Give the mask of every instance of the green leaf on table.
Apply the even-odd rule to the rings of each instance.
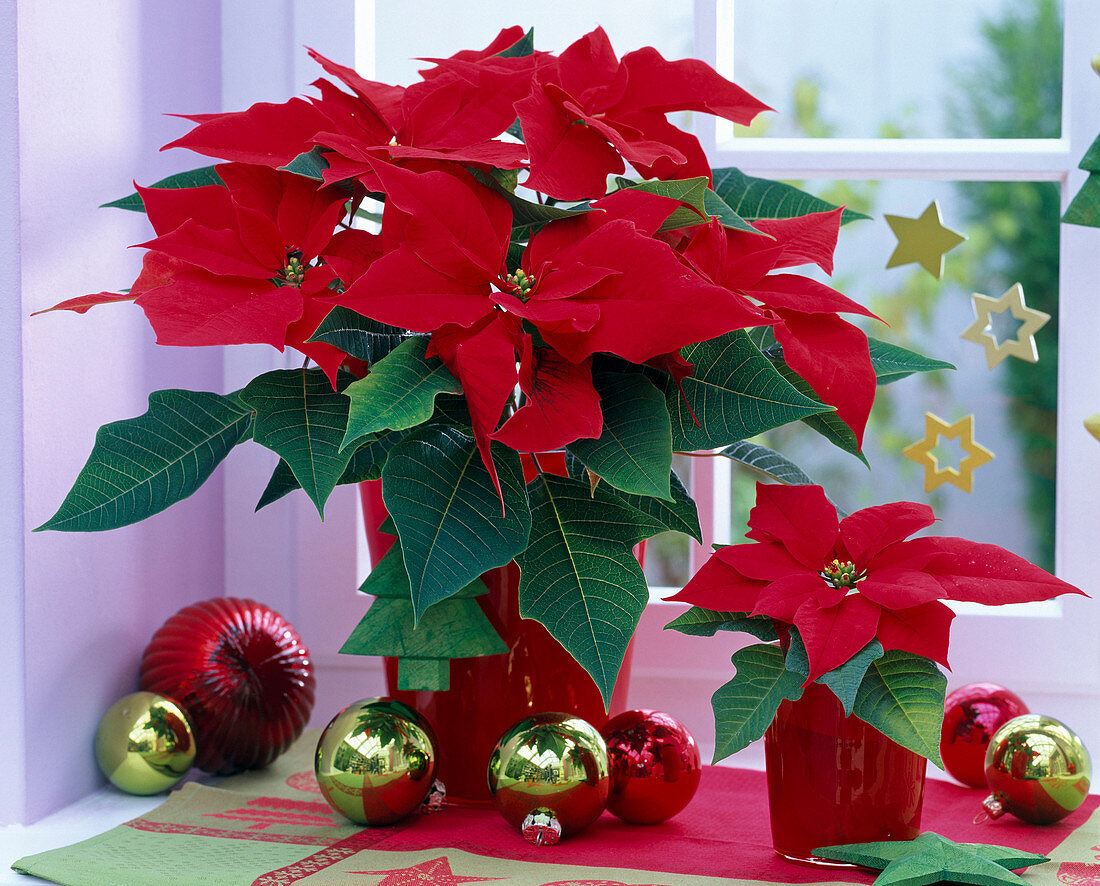
[[[713,189],[739,216],[750,221],[763,218],[782,219],[837,209],[836,205],[811,195],[793,186],[776,181],[748,176],[735,167],[713,169]],[[869,218],[869,216],[846,208],[842,214],[841,223],[846,224],[852,221]]]
[[[929,759],[942,769],[939,747],[944,707],[946,679],[937,666],[927,658],[898,650],[891,650],[871,663],[858,690],[853,708],[854,715],[874,727],[897,743]]]
[[[661,526],[664,530],[684,533],[702,544],[702,535],[697,506],[683,483],[674,470],[670,470],[669,484],[672,497],[671,501],[651,496],[630,494],[614,489],[606,490],[622,502],[641,512]],[[566,462],[570,477],[588,482],[587,469],[581,461],[570,453],[567,453]]]
[[[742,329],[717,338],[682,348],[682,357],[694,365],[694,373],[682,381],[682,390],[668,378],[664,379],[666,403],[671,419],[674,450],[690,451],[723,447],[793,421],[832,411],[818,399],[801,394],[758,349]]]
[[[744,612],[729,612],[709,610],[699,607],[692,607],[664,627],[665,630],[674,630],[687,635],[696,636],[714,636],[717,631],[738,632],[748,633],[766,642],[778,640],[778,636],[772,619],[767,616],[750,616]]]
[[[957,843],[931,831],[919,834],[915,839],[851,844],[814,848],[815,855],[864,867],[881,869],[883,873],[875,879],[873,886],[924,886],[931,883],[961,883],[976,886],[1020,886],[1027,882],[1011,871],[1049,861],[1047,856],[1025,852],[1009,847],[972,843]]]
[[[353,357],[373,364],[382,359],[410,337],[404,329],[375,321],[345,307],[337,306],[329,312],[308,341],[313,342],[322,342],[335,346]]]
[[[765,476],[787,485],[813,485],[814,481],[800,468],[787,458],[776,451],[762,445],[743,440],[723,449],[719,453]]]
[[[171,175],[154,183],[150,188],[175,189],[194,188],[206,186],[225,186],[216,170],[216,166],[211,165]],[[145,213],[145,207],[139,194],[135,192],[126,196],[101,205],[100,208],[116,208]]]
[[[844,664],[822,675],[815,681],[828,687],[843,705],[845,717],[852,714],[859,689],[870,666],[884,655],[884,650],[880,642],[876,639],[871,641]]]
[[[98,430],[92,452],[58,511],[36,530],[97,531],[113,529],[143,520],[194,494],[234,446],[250,437],[253,413],[237,396],[172,389],[150,393],[148,411],[140,416],[107,424]]]
[[[600,396],[603,413],[603,428],[600,438],[578,440],[566,446],[587,468],[620,491],[645,496],[652,496],[671,501],[670,476],[672,459],[671,426],[664,395],[641,373],[597,373],[593,378],[594,385]]]
[[[341,446],[347,447],[367,436],[385,430],[401,430],[417,426],[428,420],[434,412],[436,396],[442,393],[460,394],[462,389],[457,379],[437,357],[425,358],[428,337],[418,336],[407,340],[373,365],[369,374],[349,385],[343,392],[350,401],[345,435]]]
[[[315,146],[310,150],[299,154],[284,166],[279,169],[319,181],[323,180],[323,172],[329,168],[329,163],[322,155],[327,149],[320,146]]]
[[[383,432],[368,438],[353,454],[344,472],[338,480],[337,485],[355,484],[360,482],[379,479],[389,450],[406,435],[407,431]],[[257,511],[278,500],[293,491],[302,488],[286,460],[280,459],[256,506]]]
[[[313,502],[323,520],[325,502],[347,468],[352,455],[352,450],[340,450],[348,415],[348,399],[333,389],[325,373],[318,369],[273,370],[256,378],[241,391],[241,399],[256,412],[254,436],[256,442],[276,452],[289,466],[296,480]]]
[[[876,374],[877,385],[886,385],[917,372],[926,372],[956,368],[953,364],[930,358],[900,346],[869,337],[868,341],[872,366]]]
[[[735,677],[717,690],[712,697],[716,731],[716,743],[713,762],[717,762],[747,746],[762,736],[774,718],[783,699],[797,700],[802,694],[802,676],[785,669],[783,654],[778,645],[764,643],[742,648],[731,657],[736,670]]]
[[[519,590],[520,616],[538,620],[593,678],[607,705],[629,642],[649,596],[644,574],[632,552],[633,545],[664,528],[599,486],[592,492],[586,482],[541,473],[528,484],[532,521],[529,545],[516,559],[521,571]]]
[[[432,604],[455,594],[487,570],[504,565],[526,548],[531,525],[531,517],[518,453],[495,444],[492,451],[500,482],[499,496],[472,437],[455,428],[431,425],[415,430],[391,449],[382,473],[385,504],[397,528],[411,586],[411,597],[417,618]]]

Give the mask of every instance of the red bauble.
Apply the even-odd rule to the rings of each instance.
[[[601,732],[607,744],[611,768],[612,786],[606,809],[625,821],[636,824],[654,824],[672,817],[684,808],[695,794],[701,775],[700,755],[694,738],[682,724],[666,713],[647,710],[631,710],[618,715],[607,722]]]
[[[945,768],[949,774],[964,784],[975,787],[988,787],[985,772],[985,754],[992,735],[1008,720],[1030,712],[1022,700],[1013,692],[995,683],[970,683],[950,693],[945,699],[945,715],[941,734],[940,751]]]
[[[197,750],[195,765],[208,773],[223,774],[266,766],[290,746],[306,726],[314,703],[315,683],[310,655],[292,626],[277,613],[262,604],[247,599],[217,598],[182,608],[156,632],[144,652],[140,676],[140,689],[160,693],[178,701],[189,715],[195,731]]]

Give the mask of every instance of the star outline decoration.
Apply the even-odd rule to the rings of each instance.
[[[945,483],[950,483],[966,493],[972,493],[974,470],[994,459],[994,454],[974,440],[974,415],[970,414],[949,425],[931,412],[925,412],[925,433],[923,438],[902,450],[902,455],[924,468],[924,493],[930,493]],[[941,467],[932,450],[938,445],[940,437],[951,440],[958,440],[966,455],[962,458],[957,468],[952,466]]]
[[[1034,336],[1051,319],[1050,315],[1026,305],[1022,286],[1018,281],[1002,295],[995,299],[980,293],[972,293],[972,302],[976,317],[975,321],[959,336],[963,339],[984,346],[988,367],[990,371],[1010,355],[1031,363],[1038,363],[1038,352]],[[991,332],[985,330],[991,326],[991,315],[1004,313],[1009,310],[1013,317],[1021,323],[1014,336],[1000,343]]]
[[[1008,847],[974,843],[957,843],[930,831],[921,834],[913,840],[862,843],[816,848],[813,855],[883,870],[871,886],[924,886],[941,882],[967,884],[974,886],[1018,885],[1026,882],[1011,871],[1050,861],[1049,857],[1025,852]]]
[[[967,240],[967,237],[946,227],[943,223],[937,200],[933,200],[919,217],[913,218],[884,213],[884,217],[898,241],[886,265],[887,269],[911,263],[918,263],[937,280],[942,278],[945,254]]]

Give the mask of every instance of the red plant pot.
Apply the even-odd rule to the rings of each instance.
[[[488,761],[498,740],[516,721],[533,714],[553,711],[579,716],[598,729],[613,715],[625,710],[633,647],[629,646],[612,696],[609,715],[594,681],[539,622],[521,618],[518,609],[519,568],[513,562],[481,575],[490,592],[475,599],[509,648],[503,655],[456,659],[450,661],[450,689],[446,691],[405,691],[397,689],[397,658],[386,658],[387,693],[421,712],[433,726],[439,743],[439,768],[437,774],[446,787],[448,801],[471,806],[490,806],[490,797],[486,777]],[[395,538],[376,530],[387,515],[378,480],[359,484],[371,561],[377,564]],[[565,476],[564,453],[539,454],[539,463],[543,470]],[[524,471],[533,470],[528,456],[524,456]]]
[[[306,726],[314,703],[315,679],[309,654],[293,627],[276,612],[256,601],[233,598],[216,598],[182,608],[158,629],[143,653],[139,680],[140,688],[170,697],[185,709],[194,727],[197,752],[195,765],[204,771],[221,775],[266,766],[294,742]]]
[[[852,867],[813,855],[814,848],[848,843],[913,839],[919,834],[926,766],[925,758],[897,744],[855,716],[845,717],[841,704],[825,686],[809,684],[798,701],[784,700],[765,736],[765,755],[773,845],[777,853],[790,861],[826,867]]]

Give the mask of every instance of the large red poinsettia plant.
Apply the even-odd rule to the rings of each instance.
[[[932,526],[936,517],[927,505],[903,501],[865,508],[841,519],[820,486],[759,484],[748,523],[747,542],[719,548],[673,599],[694,606],[666,627],[692,635],[712,636],[719,630],[747,632],[766,642],[735,652],[736,675],[712,697],[717,726],[716,761],[735,752],[763,735],[784,699],[797,700],[807,684],[821,683],[836,695],[847,715],[856,715],[902,745],[938,763],[946,679],[936,664],[948,667],[948,636],[954,612],[943,600],[999,605],[1043,600],[1079,590],[999,546],[950,537],[913,535]]]
[[[127,290],[73,298],[55,307],[81,312],[101,303],[131,301],[144,311],[161,344],[187,346],[263,343],[304,354],[304,367],[267,372],[230,394],[173,390],[152,393],[147,414],[102,427],[88,462],[58,512],[41,529],[104,530],[142,520],[194,492],[236,445],[250,439],[281,457],[260,505],[301,487],[320,510],[336,485],[380,478],[415,618],[466,588],[484,572],[515,559],[521,568],[520,612],[543,623],[608,695],[647,597],[645,578],[630,551],[640,540],[672,528],[701,538],[695,505],[671,467],[674,452],[718,451],[760,465],[785,464],[745,439],[798,420],[858,458],[876,384],[945,365],[869,337],[842,315],[870,315],[861,305],[794,268],[813,265],[829,274],[839,227],[857,215],[784,185],[709,166],[697,140],[668,121],[670,111],[704,112],[747,125],[765,106],[700,61],[669,61],[648,47],[618,58],[599,28],[557,54],[535,50],[531,33],[509,27],[486,47],[431,61],[411,86],[380,84],[312,51],[322,70],[314,96],[232,112],[191,115],[194,128],[171,144],[220,161],[165,179],[111,205],[145,212],[153,229],[140,275]],[[568,452],[569,477],[541,473],[526,483],[520,455],[563,448]]]

